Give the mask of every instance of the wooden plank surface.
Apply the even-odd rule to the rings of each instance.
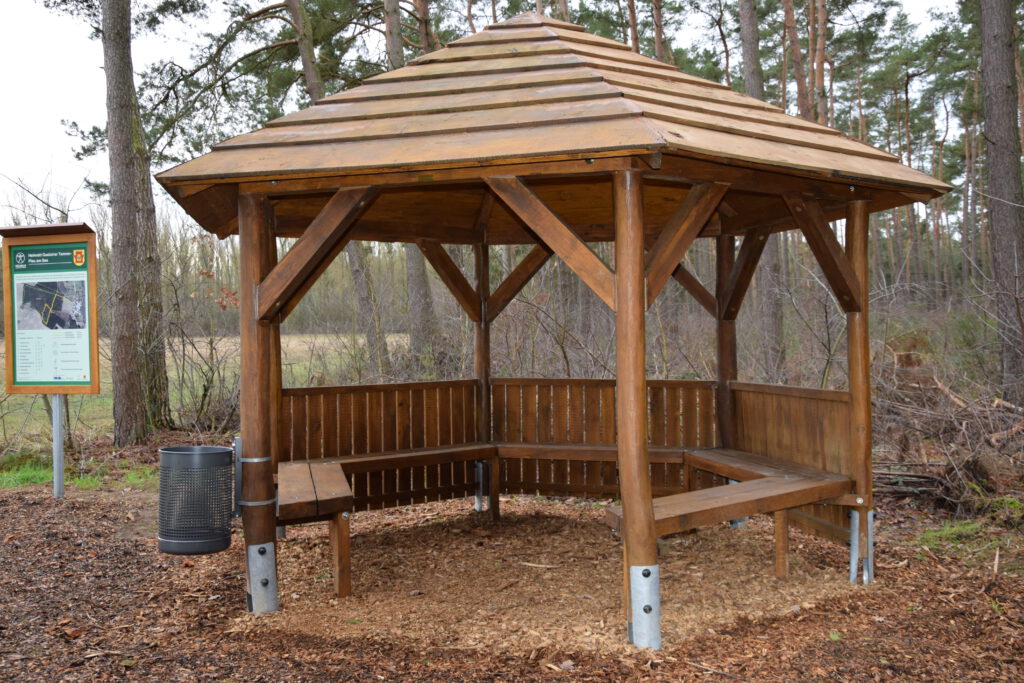
[[[317,515],[322,516],[332,515],[339,512],[351,510],[353,494],[344,471],[339,464],[320,461],[308,463],[317,503]]]
[[[308,461],[278,463],[277,475],[278,487],[278,518],[284,520],[316,517],[318,513],[316,493]]]
[[[790,508],[827,498],[843,488],[845,482],[825,481],[801,478],[766,477],[744,482],[692,491],[654,499],[653,503],[656,529],[659,536],[686,531],[695,528],[752,515]],[[606,514],[606,521],[616,529],[621,523],[621,507],[610,507]]]

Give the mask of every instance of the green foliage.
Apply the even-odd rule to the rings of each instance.
[[[918,539],[918,544],[932,551],[943,551],[958,547],[966,543],[977,540],[985,528],[980,522],[972,520],[960,520],[955,522],[945,522],[939,529],[929,529],[922,532]]]
[[[123,473],[122,480],[125,485],[140,489],[155,490],[159,485],[159,467],[152,465],[135,465]]]
[[[0,469],[0,488],[13,488],[28,485],[48,483],[52,480],[52,469],[48,463],[36,462],[23,462],[9,468]]]

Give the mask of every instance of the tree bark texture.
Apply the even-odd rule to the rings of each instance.
[[[762,325],[765,373],[767,381],[774,383],[785,382],[785,350],[783,334],[784,316],[780,255],[780,234],[769,236],[757,273],[757,288],[761,302]],[[764,81],[761,63],[757,12],[755,0],[739,0],[739,17],[742,48],[744,81],[746,94],[764,101]]]
[[[636,0],[627,0],[628,26],[630,42],[630,46],[633,51],[639,53],[639,42],[637,22]]]
[[[1024,400],[1024,255],[1024,213],[1021,184],[1021,158],[1014,56],[1017,47],[1013,38],[1014,16],[1014,3],[1009,0],[986,0],[981,3],[981,28],[984,131],[987,176],[988,212],[993,244],[993,261],[997,322],[1001,337],[1002,385],[1005,399],[1017,405]]]
[[[788,43],[790,48],[793,65],[794,77],[797,89],[797,103],[800,117],[809,120],[813,120],[809,97],[803,57],[797,32],[792,0],[783,0],[784,19],[785,23]]]
[[[371,374],[378,382],[392,378],[393,374],[388,347],[366,262],[361,245],[355,242],[350,242],[345,248],[358,300],[357,327],[365,337],[366,345],[366,356]]]
[[[651,5],[652,18],[654,30],[654,43],[655,57],[657,60],[670,63],[672,61],[670,57],[670,51],[666,51],[666,46],[664,32],[664,21],[661,0],[652,0]]]
[[[764,80],[762,67],[760,59],[760,48],[756,6],[754,0],[739,0],[739,18],[742,50],[745,91],[748,95],[764,101]]]
[[[149,176],[149,158],[139,115],[131,55],[131,13],[129,0],[105,0],[103,4],[102,28],[108,121],[108,148],[111,190],[112,248],[111,262],[113,294],[111,344],[114,397],[114,444],[121,445],[141,442],[148,432],[147,413],[151,413],[155,424],[170,423],[162,330],[162,307],[160,303],[160,267],[157,249],[155,214]]]
[[[825,0],[815,0],[816,4],[815,18],[816,22],[816,38],[814,83],[818,122],[824,125],[828,125],[828,97],[825,88],[825,80],[824,76],[826,56],[827,19]]]
[[[324,96],[322,81],[317,65],[311,28],[306,10],[302,0],[284,0],[287,6],[296,30],[296,35],[304,79],[306,84],[306,91],[313,103]]]
[[[410,349],[413,360],[413,369],[420,375],[426,366],[425,360],[431,352],[431,343],[436,324],[431,289],[424,255],[415,244],[408,243],[404,245],[408,310],[408,325]],[[389,63],[392,69],[399,68],[405,65],[401,33],[399,0],[385,0],[385,42]],[[429,32],[429,8],[426,0],[417,0],[416,5],[419,16],[420,39],[425,53],[432,51]]]

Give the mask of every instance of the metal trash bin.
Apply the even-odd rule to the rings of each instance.
[[[227,549],[230,544],[231,522],[233,507],[232,448],[215,446],[177,446],[160,449],[159,485],[158,546],[160,551],[171,554],[194,555],[214,553]]]

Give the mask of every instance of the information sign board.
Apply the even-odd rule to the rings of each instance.
[[[87,225],[68,225],[2,229],[4,312],[6,357],[5,362],[6,389],[8,393],[61,394],[99,393],[98,341],[96,313],[96,236]],[[44,234],[48,227],[58,234]]]

